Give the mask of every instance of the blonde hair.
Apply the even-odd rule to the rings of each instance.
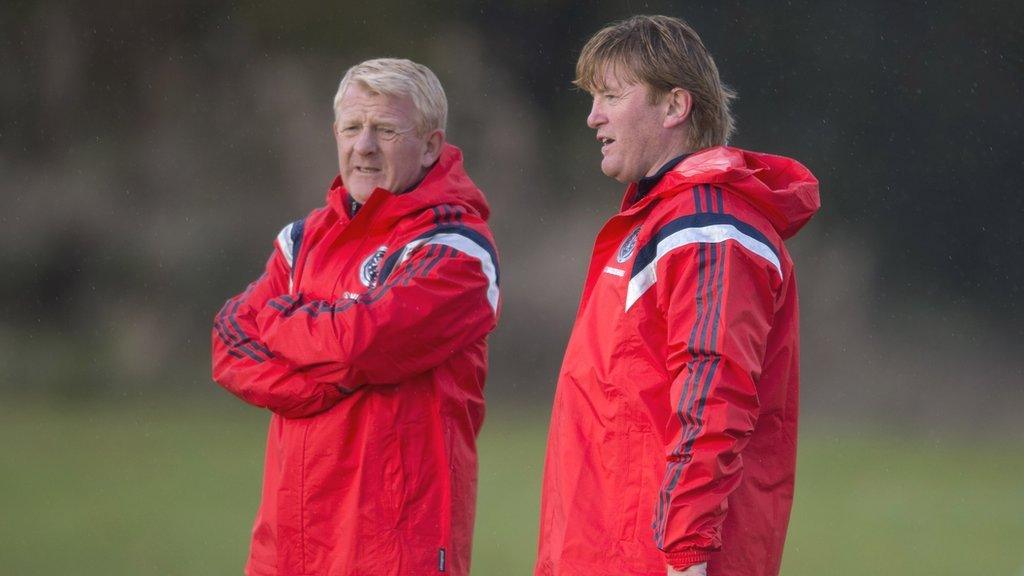
[[[396,97],[409,96],[419,114],[419,133],[424,134],[437,130],[445,130],[447,121],[448,107],[446,96],[440,82],[434,73],[425,66],[406,59],[386,58],[366,60],[349,68],[341,80],[333,101],[334,115],[338,116],[341,101],[346,91],[354,81],[370,91]]]
[[[682,88],[691,93],[692,101],[686,144],[691,151],[726,144],[735,129],[735,122],[730,109],[730,103],[736,96],[735,92],[722,83],[715,63],[698,35],[686,22],[674,17],[640,15],[609,25],[597,32],[584,46],[577,63],[574,84],[591,93],[603,90],[602,76],[609,68],[627,81],[647,84],[650,88],[650,102],[656,103],[674,88]]]

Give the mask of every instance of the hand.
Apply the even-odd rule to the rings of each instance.
[[[667,570],[667,576],[707,576],[707,562],[693,565],[681,571],[675,569],[669,566]]]

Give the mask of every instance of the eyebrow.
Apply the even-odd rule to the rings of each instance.
[[[375,119],[372,124],[376,126],[388,125],[397,127],[401,124],[396,117],[384,116]],[[343,112],[338,118],[338,124],[350,124],[354,123],[365,124],[367,123],[365,117],[361,115],[358,117],[350,117],[346,118]]]
[[[378,127],[397,127],[401,124],[397,122],[389,120],[385,120],[370,122],[366,122],[361,119],[352,119],[348,120],[342,119],[337,122],[342,125],[369,124]]]
[[[622,94],[630,93],[636,86],[626,83],[620,85],[619,86],[613,87],[607,85],[603,85],[595,87],[593,94],[601,94],[611,92]]]

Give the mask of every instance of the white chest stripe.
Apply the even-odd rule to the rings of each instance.
[[[499,296],[496,267],[488,251],[472,240],[459,234],[451,233],[441,233],[428,238],[412,242],[404,250],[399,262],[404,262],[409,256],[411,252],[422,245],[437,244],[445,245],[456,249],[480,261],[484,273],[488,280],[487,298],[493,310],[497,312]]]
[[[782,279],[781,265],[778,258],[769,246],[728,224],[718,224],[680,230],[664,238],[657,244],[655,257],[649,264],[630,279],[628,286],[625,307],[627,311],[657,281],[656,272],[658,261],[666,254],[685,245],[699,243],[720,243],[729,240],[734,240],[751,252],[771,263]]]
[[[276,242],[290,269],[293,267],[293,255],[294,243],[291,236],[292,230],[294,223],[286,226],[281,230],[277,237]]]

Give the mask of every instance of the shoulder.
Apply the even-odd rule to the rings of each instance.
[[[479,261],[485,274],[497,285],[500,281],[499,262],[498,254],[493,236],[486,222],[478,215],[462,206],[442,204],[428,208],[399,222],[397,226],[399,244],[386,263],[384,269],[389,271],[396,265],[406,261],[414,255],[431,246],[442,246],[447,248],[445,252],[448,256],[463,255]]]
[[[442,241],[456,236],[465,238],[491,253],[496,261],[497,253],[492,232],[486,222],[476,213],[456,204],[441,204],[433,206],[407,218],[399,223],[400,235],[405,243],[421,244],[427,241]]]
[[[648,218],[642,244],[640,259],[650,261],[688,245],[715,244],[727,244],[736,246],[764,260],[783,277],[784,262],[788,259],[781,239],[767,218],[737,194],[729,190],[727,186],[712,184],[687,185],[676,194],[659,203]]]
[[[287,224],[279,231],[275,240],[275,244],[289,266],[293,266],[304,244],[304,238],[308,237],[310,231],[323,226],[330,213],[330,209],[326,207],[319,207],[305,216]]]

